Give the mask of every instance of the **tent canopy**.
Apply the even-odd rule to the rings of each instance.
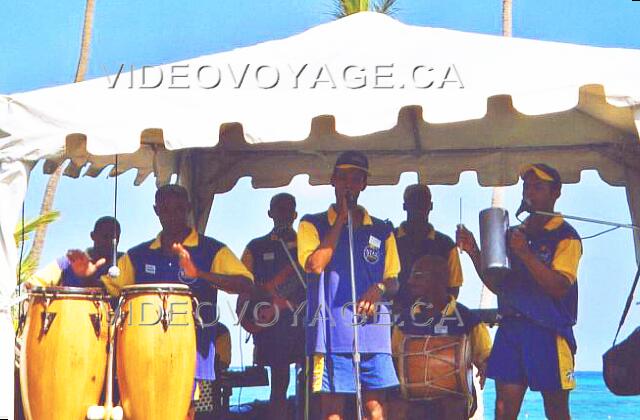
[[[176,174],[192,191],[199,227],[206,221],[213,194],[230,190],[240,177],[250,176],[255,187],[285,186],[296,174],[309,174],[311,184],[326,183],[337,152],[354,148],[366,151],[372,162],[371,184],[396,184],[402,171],[418,172],[423,182],[454,185],[463,171],[476,171],[481,185],[508,185],[517,182],[517,168],[525,162],[544,161],[557,167],[566,182],[578,182],[582,169],[597,169],[606,183],[629,186],[630,177],[640,174],[640,82],[640,51],[601,48],[477,34],[406,25],[378,13],[360,13],[310,29],[289,38],[161,66],[132,69],[125,64],[113,75],[84,82],[0,97],[0,128],[5,136],[0,152],[0,162],[47,160],[44,169],[48,174],[67,159],[66,176],[95,176],[114,163],[114,153],[119,153],[119,172],[137,169],[136,184],[154,172],[160,185]],[[355,34],[364,42],[346,43]]]

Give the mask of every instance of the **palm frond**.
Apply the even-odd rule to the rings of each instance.
[[[334,9],[331,14],[337,19],[339,19],[349,15],[363,11],[367,11],[369,7],[369,0],[334,0]]]
[[[58,219],[60,215],[60,211],[53,210],[40,215],[26,222],[23,227],[19,226],[15,229],[14,234],[14,238],[17,245],[22,241],[23,237],[26,239],[28,238],[28,234],[36,230],[40,226],[49,224]]]
[[[15,273],[19,275],[18,282],[19,284],[25,281],[29,278],[36,272],[37,268],[37,263],[34,258],[26,257],[22,262],[20,266],[19,273]]]
[[[400,10],[396,6],[397,0],[382,0],[375,4],[374,9],[376,12],[385,14],[389,16],[392,16]]]

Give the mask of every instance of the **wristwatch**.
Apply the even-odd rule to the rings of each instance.
[[[374,285],[380,290],[380,291],[382,295],[385,295],[387,289],[386,285],[382,282],[379,282]]]

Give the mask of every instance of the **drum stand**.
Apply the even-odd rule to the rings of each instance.
[[[355,274],[354,259],[353,221],[351,208],[348,209],[348,227],[349,247],[350,269],[351,290],[353,307],[353,312],[352,323],[354,332],[353,349],[353,359],[355,375],[356,393],[356,403],[357,419],[362,420],[363,414],[363,406],[360,375],[360,362],[359,339],[358,334],[359,326],[356,315],[357,309],[357,300]]]
[[[116,316],[119,316],[119,304],[114,316],[111,316],[109,322],[109,339],[108,344],[107,367],[105,406],[92,406],[88,409],[87,416],[88,420],[123,420],[123,412],[120,406],[113,406],[113,365],[115,338],[115,326],[117,322]]]

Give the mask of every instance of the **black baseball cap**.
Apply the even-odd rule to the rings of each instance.
[[[361,170],[368,174],[369,165],[367,157],[361,152],[357,151],[345,151],[340,154],[337,159],[335,164],[334,169],[342,169],[353,168]]]

